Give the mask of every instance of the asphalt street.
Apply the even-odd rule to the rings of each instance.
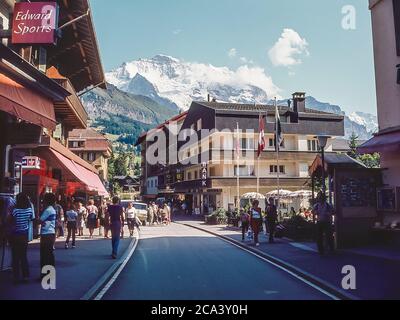
[[[282,299],[311,300],[323,300],[331,298],[304,282],[251,254],[224,241],[219,238],[189,227],[176,224],[166,227],[142,227],[141,239],[135,252],[117,279],[102,299],[109,300],[209,300],[278,300]]]

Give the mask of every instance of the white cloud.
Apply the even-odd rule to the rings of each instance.
[[[242,63],[249,64],[254,64],[253,60],[250,60],[245,57],[240,57],[239,59]]]
[[[301,56],[309,56],[308,45],[306,39],[301,37],[295,30],[286,28],[282,32],[281,36],[275,44],[269,51],[268,54],[271,61],[274,66],[283,66],[288,67],[302,63]]]
[[[231,48],[228,52],[228,56],[231,58],[233,58],[237,56],[237,49],[235,48]]]
[[[175,35],[179,35],[182,31],[181,29],[177,29],[173,31],[174,36]]]

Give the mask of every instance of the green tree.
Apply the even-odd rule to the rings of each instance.
[[[380,155],[379,153],[375,153],[373,154],[367,154],[359,155],[357,158],[357,160],[361,161],[366,167],[371,168],[380,168]]]
[[[118,155],[119,156],[115,159],[114,166],[114,175],[117,176],[125,176],[128,174],[129,156],[127,153],[123,152]]]
[[[350,150],[348,153],[348,155],[354,159],[357,159],[358,153],[357,149],[359,145],[358,144],[358,139],[359,137],[353,132],[350,137],[349,144]]]
[[[358,150],[357,149],[359,145],[358,142],[358,136],[353,132],[351,136],[350,137],[349,144],[350,150],[347,154],[354,159],[359,161],[363,163],[366,167],[371,168],[379,168],[380,166],[380,155],[379,153],[371,154],[359,154]]]

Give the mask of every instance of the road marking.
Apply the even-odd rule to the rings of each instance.
[[[290,245],[294,247],[305,251],[314,252],[314,253],[318,252],[317,250],[310,247],[306,245],[299,243],[290,243]]]
[[[119,260],[111,266],[108,270],[94,286],[79,300],[91,300],[95,293],[99,292],[99,288],[103,288],[94,298],[94,300],[101,300],[102,298],[110,288],[117,278],[135,251],[137,246],[140,239],[140,234],[141,233],[137,232],[137,238],[132,240],[136,242],[132,245],[132,241],[127,250],[129,250],[129,254],[124,253],[125,257],[121,264]],[[104,285],[108,278],[109,280],[106,285]],[[110,275],[114,276],[110,279],[110,276]],[[132,249],[129,248],[132,246]],[[117,271],[114,270],[117,269]]]
[[[308,285],[325,295],[334,300],[341,300],[341,299],[309,281],[284,267],[258,254],[241,246],[237,244],[232,240],[229,240],[225,238],[211,232],[206,231],[200,228],[186,224],[182,224],[189,227],[194,228],[203,232],[212,234],[218,238],[240,249],[247,252],[268,263],[287,273],[291,275],[297,279]]]
[[[95,301],[101,300],[111,287],[117,279],[121,272],[122,272],[126,265],[129,261],[136,249],[140,239],[140,232],[137,233],[137,238],[133,247],[128,254],[118,269],[109,281],[103,288],[100,292],[94,299]]]

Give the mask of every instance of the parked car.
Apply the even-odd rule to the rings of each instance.
[[[147,204],[144,203],[131,200],[123,200],[122,199],[121,204],[126,210],[127,208],[129,203],[132,203],[134,208],[136,209],[138,219],[139,219],[144,226],[147,224],[148,214],[148,209]]]

